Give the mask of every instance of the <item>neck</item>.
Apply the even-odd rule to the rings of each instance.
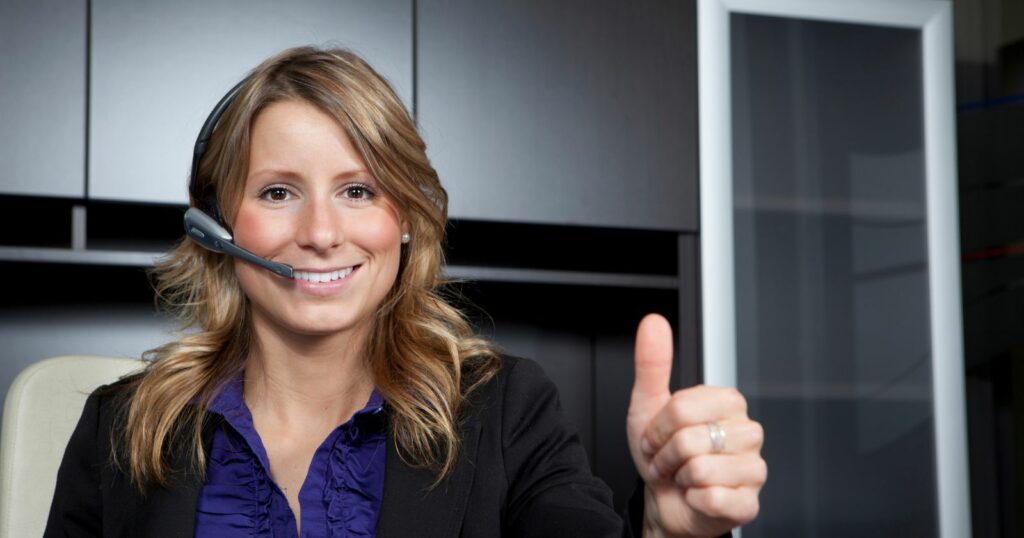
[[[367,331],[363,330],[331,335],[298,335],[277,330],[271,325],[254,320],[255,344],[246,363],[244,378],[244,399],[255,417],[298,427],[335,426],[345,421],[365,405],[374,386],[364,354]]]

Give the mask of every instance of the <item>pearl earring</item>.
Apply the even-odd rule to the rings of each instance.
[[[401,236],[401,242],[402,244],[406,244],[410,242],[411,238],[409,233],[408,232],[404,232]]]

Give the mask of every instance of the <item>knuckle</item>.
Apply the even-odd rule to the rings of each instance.
[[[686,465],[688,469],[688,473],[694,485],[701,486],[710,485],[713,480],[714,474],[714,468],[713,463],[707,458],[698,456],[691,459]]]
[[[754,442],[754,446],[759,449],[763,446],[764,440],[764,428],[762,424],[755,421],[751,421],[750,427],[752,431],[751,434]]]
[[[674,475],[674,480],[676,484],[680,486],[685,488],[690,487],[693,483],[692,479],[689,475],[685,466],[678,469]]]
[[[681,461],[687,459],[690,442],[687,438],[686,430],[680,430],[672,437],[672,446],[675,452]]]
[[[664,440],[661,434],[660,429],[651,425],[644,433],[644,438],[648,440],[653,450],[658,451],[664,444]]]
[[[682,400],[685,402],[699,401],[709,388],[704,385],[696,385],[690,387],[678,390],[673,393],[673,398]]]
[[[767,478],[768,470],[766,461],[762,458],[758,458],[754,465],[755,476],[755,480],[758,486],[762,485],[766,482]]]
[[[699,454],[699,449],[706,433],[696,428],[686,428],[681,436],[681,443],[680,450],[686,460]]]
[[[759,512],[759,500],[757,495],[751,495],[752,498],[744,504],[744,508],[740,516],[742,523],[745,523],[751,521],[756,518]]]
[[[710,399],[714,399],[721,390],[721,388],[719,387],[702,384],[695,387],[695,388],[691,393],[692,398],[696,400],[706,401]]]
[[[734,387],[730,387],[727,392],[727,396],[733,406],[738,410],[744,413],[747,411],[747,403],[746,399],[738,389]]]
[[[726,514],[729,507],[729,501],[727,497],[727,492],[725,488],[719,488],[708,488],[706,496],[706,505],[707,515],[712,517],[721,518]]]
[[[690,417],[689,406],[684,395],[676,395],[670,402],[670,416],[676,425],[687,424],[690,422]]]

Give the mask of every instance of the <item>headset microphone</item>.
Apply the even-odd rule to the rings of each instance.
[[[286,264],[271,261],[258,256],[234,243],[232,235],[212,218],[197,208],[189,208],[186,212],[184,218],[186,232],[188,237],[200,245],[210,250],[235,256],[284,277],[293,278],[294,274],[293,268]]]
[[[189,187],[192,198],[200,207],[189,208],[184,215],[184,223],[187,236],[198,244],[210,250],[234,256],[287,278],[294,278],[293,267],[282,263],[274,262],[258,256],[234,243],[232,235],[225,227],[222,215],[215,194],[201,188],[197,179],[199,165],[213,131],[221,116],[230,104],[245,80],[234,86],[217,104],[204,123],[201,129],[195,145]]]

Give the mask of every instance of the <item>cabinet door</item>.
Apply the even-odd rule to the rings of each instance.
[[[391,0],[370,2],[318,0],[287,2],[230,0],[214,2],[191,0],[168,2],[152,0],[92,0],[91,96],[88,196],[98,199],[185,203],[193,143],[204,120],[218,99],[260,61],[288,47],[308,44],[344,46],[362,55],[394,85],[404,101],[411,104],[412,76],[412,0]]]
[[[0,194],[82,197],[84,192],[86,33],[86,0],[12,0],[0,2],[0,170]]]
[[[514,2],[422,0],[417,6],[417,108],[432,160],[450,194],[452,215],[459,218],[681,230],[696,228],[695,3],[674,1],[640,2],[527,0]]]

